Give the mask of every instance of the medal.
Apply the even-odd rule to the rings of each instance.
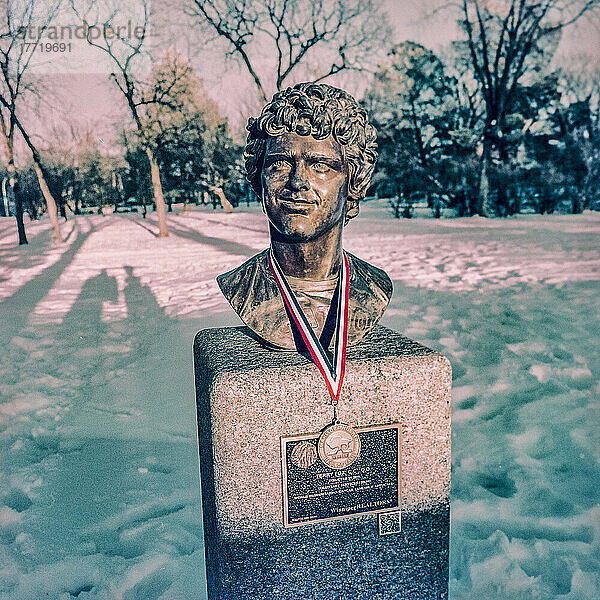
[[[296,328],[310,355],[324,379],[332,400],[334,411],[332,423],[323,430],[318,442],[318,454],[323,463],[333,469],[343,469],[352,464],[360,455],[360,439],[352,427],[338,421],[337,411],[345,370],[348,331],[349,271],[348,260],[344,252],[337,286],[321,336],[317,338],[271,249],[268,254],[268,262],[282,296],[289,315],[292,328]],[[331,361],[326,350],[335,334],[334,353]],[[335,327],[330,326],[335,318]]]
[[[318,443],[318,452],[319,456],[324,463],[331,468],[336,469],[343,469],[351,465],[358,457],[360,453],[360,438],[353,428],[343,423],[335,422],[325,428],[325,429],[319,438]]]

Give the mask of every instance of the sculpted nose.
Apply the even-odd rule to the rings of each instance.
[[[303,167],[300,165],[294,169],[290,179],[289,184],[292,190],[297,191],[301,191],[311,189],[309,184]]]

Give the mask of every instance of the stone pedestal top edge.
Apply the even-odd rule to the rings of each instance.
[[[296,352],[273,350],[265,347],[253,337],[247,327],[203,329],[196,336],[194,343],[194,353],[197,360],[201,355],[203,366],[212,372],[244,372],[259,369],[279,369],[287,367],[300,367],[312,364],[310,359]],[[388,357],[405,358],[426,357],[448,362],[444,356],[410,339],[382,326],[377,326],[362,342],[348,349],[347,358],[349,363],[358,360],[380,360]]]

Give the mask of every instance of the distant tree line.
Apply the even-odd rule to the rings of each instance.
[[[192,204],[209,204],[213,206],[237,206],[239,202],[255,201],[243,175],[242,146],[234,141],[229,132],[227,120],[220,116],[215,103],[207,97],[189,63],[178,53],[169,50],[156,65],[147,79],[137,83],[143,90],[140,103],[145,109],[138,114],[139,124],[122,130],[119,144],[108,151],[93,131],[70,131],[71,147],[50,144],[40,152],[48,187],[56,203],[59,216],[100,213],[109,209],[115,212],[140,212],[145,218],[148,211],[157,209],[155,189],[151,170],[155,164],[160,174],[160,192],[168,212],[172,211],[174,204],[181,204],[185,210]],[[29,217],[35,220],[47,210],[33,167],[25,166],[15,172],[16,179],[12,196],[8,194],[6,182],[0,192],[0,215],[16,213],[16,197]],[[0,165],[0,181],[8,182],[9,171]],[[152,162],[148,161],[148,148],[151,152]]]
[[[371,192],[389,198],[395,217],[410,217],[415,205],[426,203],[439,218],[443,207],[454,209],[458,215],[508,216],[526,210],[542,214],[557,210],[579,213],[586,209],[600,210],[600,70],[590,74],[581,73],[577,76],[563,69],[546,73],[529,82],[516,85],[510,110],[504,115],[500,126],[492,120],[493,135],[489,149],[485,150],[485,108],[477,82],[458,75],[460,65],[444,63],[431,51],[410,41],[392,48],[387,64],[380,69],[364,101],[377,128],[380,156]]]
[[[600,67],[580,61],[561,68],[551,66],[562,29],[598,6],[595,1],[577,2],[514,0],[503,2],[463,0],[459,24],[465,35],[442,57],[418,44],[407,41],[394,47],[378,70],[364,101],[379,131],[380,158],[372,192],[389,196],[395,216],[410,217],[415,204],[426,202],[438,218],[443,207],[454,208],[459,215],[508,216],[526,209],[543,214],[561,210],[579,213],[586,209],[600,210]]]

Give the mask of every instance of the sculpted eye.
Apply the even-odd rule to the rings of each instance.
[[[286,160],[280,159],[272,162],[268,167],[269,169],[274,171],[289,170],[290,166],[288,162]]]
[[[318,173],[327,173],[331,170],[330,166],[323,162],[316,162],[312,164],[312,169]]]

